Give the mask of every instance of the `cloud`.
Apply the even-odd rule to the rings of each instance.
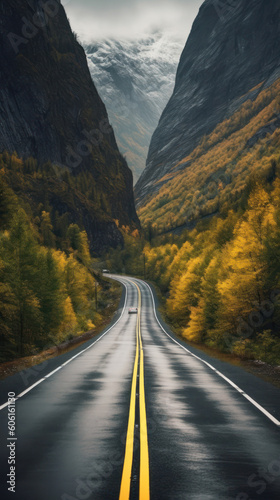
[[[158,30],[172,33],[179,39],[186,40],[195,17],[203,0],[118,0],[62,0],[73,29],[78,35],[82,42],[89,42],[93,40],[108,38],[137,38],[142,35]]]

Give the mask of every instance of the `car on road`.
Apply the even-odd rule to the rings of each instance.
[[[130,307],[128,313],[129,314],[137,314],[138,312],[138,308],[136,307]]]
[[[110,271],[107,269],[103,269],[102,272],[104,274],[110,274]]]

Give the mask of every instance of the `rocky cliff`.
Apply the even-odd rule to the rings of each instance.
[[[132,186],[132,174],[118,149],[113,130],[109,124],[106,110],[92,81],[83,49],[72,32],[61,2],[56,0],[0,0],[0,122],[1,126],[0,141],[0,150],[15,151],[22,158],[33,156],[41,164],[48,161],[56,164],[56,174],[59,179],[66,171],[71,176],[87,175],[92,188],[93,203],[101,208],[98,214],[90,210],[84,215],[84,225],[98,226],[98,235],[94,230],[90,233],[92,248],[104,248],[108,244],[118,244],[122,238],[114,222],[117,218],[119,226],[139,227],[138,219],[135,211]],[[67,211],[67,201],[60,204],[56,199],[56,206]],[[102,221],[102,210],[105,216]]]
[[[280,75],[280,5],[278,0],[238,0],[231,2],[220,0],[206,0],[201,7],[180,60],[174,92],[161,118],[151,142],[146,168],[136,186],[136,195],[139,205],[143,204],[149,195],[154,194],[168,179],[169,172],[198,145],[203,137],[212,132],[218,124],[235,113],[247,99],[255,100],[261,91],[270,86]],[[190,167],[188,162],[184,168]],[[185,166],[180,165],[180,170]]]

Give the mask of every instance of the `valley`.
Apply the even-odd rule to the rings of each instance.
[[[180,40],[163,33],[157,32],[138,40],[110,40],[98,41],[94,44],[85,46],[90,72],[100,94],[106,105],[117,139],[121,151],[125,156],[133,172],[134,184],[138,180],[144,169],[151,137],[158,123],[161,114],[173,91],[176,71],[182,47]]]
[[[280,491],[280,398],[280,7],[278,0],[203,0],[197,15],[198,0],[155,0],[151,2],[121,1],[0,0],[0,428],[2,432],[0,498],[8,500],[12,491],[16,500],[205,500],[279,500]]]

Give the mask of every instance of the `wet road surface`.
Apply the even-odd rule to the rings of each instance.
[[[115,324],[96,339],[67,355],[57,358],[33,373],[15,376],[0,383],[0,421],[1,499],[32,500],[129,500],[190,500],[256,500],[280,500],[280,415],[279,390],[236,367],[226,367],[223,373],[229,380],[222,379],[220,366],[210,366],[194,356],[198,352],[184,350],[181,342],[175,343],[171,333],[163,330],[157,319],[151,290],[143,281],[118,277],[127,290]],[[8,406],[4,407],[9,392],[23,395],[15,401],[16,439],[8,434]],[[13,459],[13,443],[15,443],[16,473],[16,493],[8,492],[7,476],[11,466],[7,464],[10,451]],[[139,307],[140,315],[128,314],[128,309],[133,306]],[[39,384],[28,392],[24,393],[34,382]]]

